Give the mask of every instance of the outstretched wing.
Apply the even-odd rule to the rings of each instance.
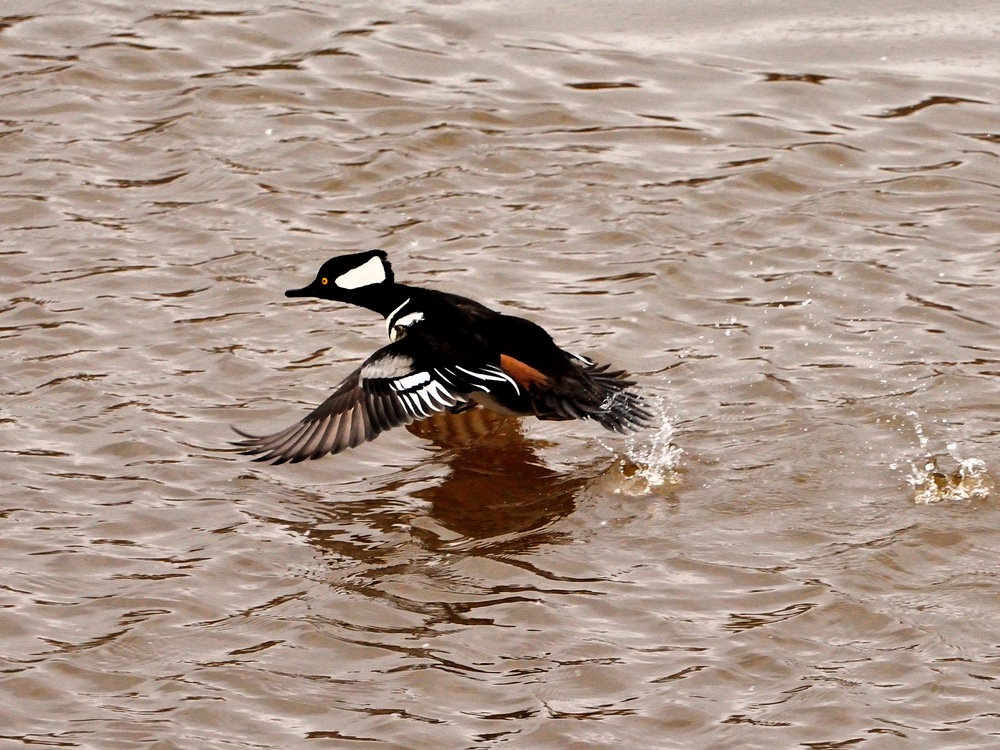
[[[489,367],[471,370],[460,367],[420,368],[394,344],[376,352],[343,382],[329,398],[299,422],[274,434],[255,436],[234,428],[245,439],[234,443],[259,461],[272,461],[276,464],[313,459],[342,451],[373,439],[386,430],[454,408],[467,402],[469,393],[510,380],[499,368]]]

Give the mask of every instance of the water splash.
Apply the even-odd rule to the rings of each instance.
[[[977,458],[963,458],[959,453],[958,445],[953,442],[946,444],[946,452],[936,454],[930,450],[930,442],[916,412],[910,411],[906,414],[914,420],[914,428],[923,456],[910,462],[910,472],[905,479],[913,490],[914,502],[921,504],[945,502],[963,502],[989,499],[997,490],[996,482],[987,470],[986,462]],[[891,468],[899,468],[894,463]]]
[[[922,467],[914,464],[907,480],[913,489],[915,502],[921,504],[981,500],[985,500],[992,496],[996,489],[995,483],[987,470],[985,462],[977,458],[962,459],[952,455],[947,457],[929,456]],[[941,468],[942,459],[953,458],[958,464],[955,468]]]
[[[669,416],[666,399],[660,396],[649,399],[650,409],[655,418],[655,428],[627,437],[625,456],[621,458],[618,466],[619,482],[614,493],[641,496],[648,495],[661,488],[679,483],[678,467],[683,450],[672,442],[676,430]],[[609,452],[616,453],[615,449],[601,442]]]

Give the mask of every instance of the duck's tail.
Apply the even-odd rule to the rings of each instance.
[[[654,426],[655,420],[649,406],[642,396],[630,387],[637,385],[624,370],[609,371],[607,365],[593,367],[589,374],[601,389],[603,397],[599,409],[589,416],[607,429],[623,433],[627,433]]]
[[[588,359],[576,357],[581,363],[571,388],[560,388],[558,393],[545,394],[542,398],[543,403],[537,403],[540,419],[575,419],[582,418],[594,420],[609,430],[621,433],[629,433],[654,426],[655,419],[645,399],[630,387],[637,385],[625,370],[610,370],[610,364],[599,365]]]

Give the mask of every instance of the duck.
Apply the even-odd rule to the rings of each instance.
[[[386,251],[376,249],[329,258],[306,287],[285,291],[286,298],[315,298],[355,305],[383,316],[390,344],[378,349],[345,378],[327,399],[296,423],[271,434],[257,435],[232,427],[243,438],[233,444],[258,461],[280,464],[333,455],[375,439],[382,432],[445,412],[456,413],[481,406],[506,415],[533,416],[542,420],[590,420],[609,430],[625,434],[654,426],[649,403],[633,388],[636,383],[627,372],[561,349],[541,326],[525,318],[498,312],[469,298],[452,293],[397,283]]]

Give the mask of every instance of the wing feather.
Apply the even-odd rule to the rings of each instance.
[[[327,419],[316,425],[309,434],[306,441],[296,453],[304,459],[312,457],[328,433],[331,425],[331,420]]]
[[[259,436],[236,430],[244,439],[234,443],[257,460],[278,464],[319,458],[328,454],[334,454],[372,440],[385,431],[467,403],[470,392],[498,386],[505,377],[494,365],[474,370],[462,367],[421,368],[395,343],[376,352],[340,384],[331,396],[299,422],[272,434]]]

